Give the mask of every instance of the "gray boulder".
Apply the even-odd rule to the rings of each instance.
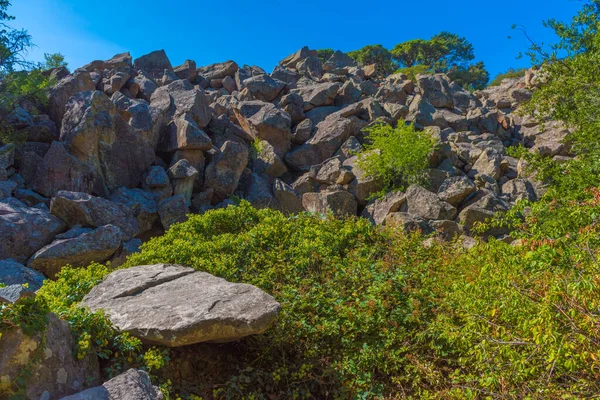
[[[65,397],[61,400],[161,400],[165,399],[160,389],[152,385],[150,378],[146,372],[141,370],[129,369],[129,370],[102,384],[102,386],[95,387],[71,396]]]
[[[174,347],[203,342],[225,342],[234,341],[249,335],[263,333],[272,324],[280,309],[280,305],[272,297],[256,287],[246,284],[232,283],[203,272],[198,272],[191,268],[178,265],[164,264],[140,266],[113,272],[84,298],[82,304],[94,311],[102,309],[118,329],[129,333],[146,343]]]
[[[302,195],[302,203],[305,210],[309,212],[324,214],[331,212],[334,216],[339,217],[354,215],[357,213],[357,202],[354,195],[344,190],[333,190],[329,191],[316,193],[306,193]]]
[[[174,224],[183,222],[187,220],[187,215],[190,211],[185,196],[182,194],[162,200],[157,206],[161,223],[166,231]]]
[[[172,66],[164,50],[157,50],[138,58],[134,60],[134,69],[137,71],[143,71],[145,75],[154,79],[162,78],[165,70],[173,71]]]
[[[453,220],[457,212],[456,208],[450,204],[442,200],[434,193],[429,191],[418,185],[412,185],[407,189],[406,194],[409,214],[429,220]]]
[[[241,127],[249,134],[255,138],[266,141],[273,146],[277,155],[282,157],[290,150],[292,137],[291,128],[291,117],[287,113],[270,103],[259,101],[245,101],[234,104],[234,113]]]
[[[0,283],[1,283],[7,286],[16,285],[22,285],[26,284],[30,291],[37,291],[42,285],[45,278],[41,273],[33,269],[26,267],[21,264],[11,260],[0,260]]]
[[[234,192],[238,184],[243,171],[247,165],[249,152],[247,146],[238,142],[226,141],[218,152],[207,166],[205,172],[205,187],[214,189],[213,203],[215,204],[224,200]]]

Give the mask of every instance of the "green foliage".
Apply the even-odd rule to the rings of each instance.
[[[435,142],[431,135],[425,131],[417,131],[412,125],[408,125],[400,120],[396,129],[389,125],[380,124],[367,129],[368,134],[364,152],[359,154],[358,163],[359,167],[368,176],[381,180],[385,187],[383,192],[388,192],[394,190],[403,190],[407,185],[422,183],[425,179],[425,173],[429,165],[429,158],[434,149]]]
[[[489,81],[489,72],[487,71],[483,62],[478,62],[470,65],[466,68],[461,66],[453,67],[447,72],[448,77],[454,82],[460,85],[464,88],[471,91],[484,89]]]
[[[392,59],[392,54],[380,44],[375,45],[368,45],[358,50],[349,52],[348,55],[358,62],[361,66],[365,66],[375,64],[376,66],[377,75],[382,76],[386,76],[395,70],[395,64]]]
[[[433,72],[429,67],[430,66],[422,65],[414,65],[416,66],[401,68],[395,71],[395,73],[399,73],[404,74],[411,80],[416,83],[416,76],[420,74],[434,73]]]
[[[527,69],[523,68],[524,69],[517,69],[511,68],[506,71],[506,72],[498,74],[490,83],[489,86],[497,86],[501,85],[502,81],[505,79],[510,79],[519,78],[524,77]]]
[[[334,51],[333,49],[320,49],[318,50],[317,51],[317,55],[321,60],[323,63],[325,62],[333,55]]]
[[[484,88],[489,80],[489,74],[485,68],[483,62],[471,63],[474,58],[474,49],[472,44],[465,38],[449,32],[441,32],[428,40],[418,39],[397,44],[391,51],[392,56],[398,63],[403,68],[399,70],[410,76],[423,72],[446,73],[453,80],[465,88],[473,90]]]
[[[45,61],[43,67],[44,70],[50,70],[56,68],[68,67],[68,63],[65,60],[65,56],[60,53],[44,53],[44,57]]]

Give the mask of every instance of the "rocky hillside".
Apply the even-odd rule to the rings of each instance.
[[[427,232],[440,231],[447,237],[469,233],[474,223],[508,207],[520,198],[535,199],[543,188],[520,173],[518,160],[506,155],[506,147],[522,144],[534,151],[559,158],[569,156],[569,150],[561,141],[567,132],[551,124],[543,127],[512,113],[528,97],[536,76],[531,70],[525,79],[505,81],[502,85],[471,94],[449,81],[446,75],[418,76],[415,83],[399,73],[377,81],[372,66],[358,67],[352,58],[338,51],[324,63],[306,47],[282,60],[270,75],[257,66],[238,66],[233,60],[199,68],[190,60],[174,68],[163,50],[134,59],[126,52],[106,61],[95,61],[71,73],[61,68],[51,72],[59,81],[51,92],[46,114],[32,115],[26,103],[12,115],[11,124],[24,143],[0,146],[0,259],[11,259],[53,277],[63,265],[84,266],[93,261],[119,263],[147,238],[186,218],[186,214],[232,204],[235,198],[244,198],[258,208],[271,207],[288,213],[332,211],[335,215],[364,215],[379,224],[391,221]],[[381,190],[381,183],[361,172],[356,163],[365,138],[364,128],[379,122],[395,124],[402,118],[438,138],[438,147],[431,159],[428,187],[411,186],[405,193],[394,193],[370,203],[370,195]]]

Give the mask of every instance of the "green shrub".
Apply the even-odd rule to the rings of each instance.
[[[433,72],[429,66],[419,64],[411,67],[407,67],[401,68],[395,71],[396,74],[405,74],[408,78],[414,82],[416,82],[416,76],[420,74],[422,74],[433,73]]]
[[[321,49],[317,50],[317,55],[320,60],[324,63],[325,62],[333,55],[334,51],[335,50],[331,49],[327,48],[329,49]]]
[[[503,80],[506,79],[512,79],[524,77],[527,70],[526,68],[520,69],[509,68],[506,72],[498,74],[490,83],[489,86],[500,86]]]
[[[396,128],[384,124],[376,125],[367,129],[368,136],[364,151],[358,155],[358,166],[366,175],[380,180],[384,185],[383,193],[395,190],[403,190],[407,185],[423,183],[425,179],[425,173],[429,165],[429,158],[434,149],[435,141],[427,131],[417,131],[412,125],[408,125],[400,120]]]

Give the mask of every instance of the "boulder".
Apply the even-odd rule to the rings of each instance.
[[[188,206],[191,205],[191,199],[195,181],[199,171],[191,165],[189,161],[185,159],[181,159],[168,169],[168,174],[173,186],[173,192],[175,196],[182,194],[184,197]]]
[[[261,209],[267,208],[280,209],[279,205],[271,190],[271,186],[268,180],[255,173],[253,173],[245,178],[245,185],[246,187],[244,195],[244,199],[251,203],[254,208]]]
[[[139,338],[146,343],[174,347],[203,342],[225,342],[234,341],[249,335],[262,333],[272,324],[280,309],[280,305],[272,297],[256,287],[246,284],[232,283],[204,272],[197,272],[191,268],[178,265],[163,264],[134,267],[113,272],[101,283],[92,289],[85,297],[82,304],[94,311],[102,309],[117,328]]]
[[[488,176],[495,180],[497,180],[501,175],[501,165],[503,157],[499,152],[492,148],[486,148],[481,154],[469,172],[468,175],[473,178],[477,178],[483,175]]]
[[[388,214],[384,220],[384,225],[387,226],[397,227],[400,228],[406,232],[414,232],[419,231],[424,234],[428,234],[432,232],[432,229],[427,220],[417,216],[404,212],[394,212],[389,214]]]
[[[390,192],[382,198],[372,201],[366,206],[361,215],[377,225],[382,225],[389,214],[401,211],[401,209],[406,203],[406,195],[401,192]]]
[[[88,265],[93,262],[103,263],[108,260],[117,250],[121,244],[122,231],[114,225],[106,225],[69,239],[56,240],[38,251],[29,259],[27,266],[43,273],[50,278],[54,278],[64,265],[69,265],[75,267],[83,267]]]
[[[277,155],[282,157],[290,150],[292,137],[291,128],[291,117],[285,112],[278,108],[273,104],[260,101],[245,101],[234,104],[234,112],[237,119],[243,129],[254,138],[266,141],[273,146]]]
[[[95,387],[71,396],[65,397],[60,400],[163,400],[164,397],[160,389],[152,385],[149,375],[145,371],[132,369],[129,370],[102,384],[102,386]]]
[[[409,214],[428,220],[453,220],[457,212],[456,208],[450,204],[441,200],[436,194],[429,191],[418,185],[412,185],[407,189],[406,194]]]
[[[175,67],[173,71],[179,79],[186,79],[192,82],[194,81],[197,75],[197,70],[196,63],[192,60],[186,60],[182,65]]]
[[[49,101],[48,105],[49,115],[56,124],[59,129],[62,123],[63,118],[67,110],[66,106],[70,98],[78,93],[88,91],[92,91],[97,88],[88,72],[81,71],[73,74],[59,81],[56,86],[51,89],[49,95]]]
[[[28,208],[24,203],[12,205],[0,202],[0,259],[6,259],[10,258],[20,262],[25,262],[30,256],[53,240],[55,236],[62,232],[66,229],[66,225],[59,219],[52,215],[47,211],[37,208]]]
[[[284,182],[280,179],[275,179],[273,186],[273,192],[282,212],[287,215],[290,215],[298,213],[305,211],[302,204],[302,197],[289,185]]]
[[[286,83],[274,79],[268,75],[264,74],[264,75],[253,76],[243,81],[244,85],[256,100],[270,102],[277,98],[284,88]]]
[[[26,267],[21,264],[11,260],[0,260],[0,283],[1,283],[7,286],[16,285],[27,285],[27,289],[34,292],[40,289],[45,278],[41,273],[33,269]]]
[[[60,138],[68,152],[80,160],[91,165],[97,173],[101,177],[107,190],[114,190],[121,186],[130,187],[136,187],[140,182],[143,174],[155,159],[154,151],[144,138],[134,133],[118,113],[115,106],[106,95],[98,91],[91,91],[77,94],[69,101],[61,130]],[[98,187],[96,193],[103,193]]]
[[[190,211],[184,194],[180,194],[163,200],[157,205],[158,211],[163,229],[168,230],[173,224],[178,223],[185,222]]]
[[[74,191],[88,193],[92,193],[97,180],[97,173],[91,165],[78,159],[67,152],[61,142],[54,141],[41,162],[37,167],[34,180],[31,184],[32,189],[45,196],[50,197],[54,196],[60,190]]]
[[[437,108],[446,108],[452,110],[454,106],[451,87],[450,86],[450,81],[446,75],[442,74],[437,74],[433,75],[417,75],[417,84],[420,90],[421,95],[432,105]]]
[[[340,88],[340,84],[327,82],[326,83],[316,84],[292,90],[291,93],[299,95],[303,100],[303,110],[308,111],[315,107],[328,106],[333,105],[338,92]]]
[[[140,189],[130,189],[122,187],[118,189],[111,195],[110,200],[124,206],[136,217],[139,226],[140,234],[150,230],[158,219],[158,215],[156,202],[152,194]]]
[[[355,60],[346,54],[338,50],[334,52],[332,56],[324,63],[323,68],[324,71],[333,71],[331,70],[358,66]]]
[[[135,253],[139,252],[143,242],[139,239],[135,238],[122,244],[122,245],[119,249],[110,260],[111,267],[116,268],[122,265],[126,262],[127,257]]]
[[[272,178],[278,178],[287,172],[287,167],[281,159],[276,153],[274,147],[265,141],[259,141],[257,154],[254,157],[252,166],[253,172],[261,175],[265,174]]]
[[[457,207],[472,193],[478,188],[472,180],[465,176],[456,176],[445,179],[438,190],[438,196],[441,200],[451,204],[455,207]]]
[[[237,64],[233,61],[225,61],[227,62],[213,64],[203,67],[197,68],[197,74],[210,81],[210,80],[223,79],[228,76],[234,77],[239,68]]]
[[[157,50],[138,58],[134,60],[134,69],[137,71],[141,71],[147,76],[153,79],[157,79],[162,77],[165,70],[173,71],[172,66],[164,50]]]
[[[232,194],[235,190],[242,174],[248,162],[248,158],[249,152],[247,146],[238,142],[226,141],[207,166],[205,170],[205,186],[214,190],[213,204],[216,204],[224,200]]]
[[[137,219],[126,206],[106,199],[79,192],[60,191],[51,201],[50,212],[55,216],[59,218],[70,226],[81,225],[85,227],[92,227],[96,228],[106,225],[113,225],[119,228],[122,232],[121,239],[125,241],[130,239],[139,234],[139,225]]]
[[[309,50],[308,46],[305,46],[299,50],[295,53],[287,57],[279,62],[279,65],[286,68],[291,68],[295,69],[298,63],[308,57],[318,57],[317,51],[313,50]]]
[[[19,378],[23,378],[22,386],[24,390],[23,397],[27,399],[57,399],[81,391],[92,385],[100,384],[100,369],[97,356],[93,352],[80,360],[76,356],[73,351],[75,347],[74,337],[67,322],[60,320],[55,314],[49,313],[47,319],[47,324],[43,333],[37,333],[32,336],[28,336],[19,328],[12,328],[4,332],[0,338],[0,398],[11,398],[11,383]],[[25,367],[29,372],[22,377],[21,373]]]
[[[304,171],[308,171],[311,166],[321,163],[332,156],[348,138],[359,133],[361,129],[365,126],[364,122],[353,116],[349,118],[345,118],[337,115],[332,115],[324,121],[317,125],[315,134],[303,145],[296,148],[286,155],[285,160],[288,165],[297,170]]]
[[[327,214],[330,212],[336,217],[341,217],[345,216],[356,215],[357,211],[357,202],[354,195],[344,190],[334,190],[318,193],[306,193],[302,195],[302,205],[306,211],[321,214]]]
[[[12,197],[13,193],[13,192],[17,187],[17,183],[16,183],[12,181],[8,180],[6,181],[0,181],[0,200],[1,200]]]

